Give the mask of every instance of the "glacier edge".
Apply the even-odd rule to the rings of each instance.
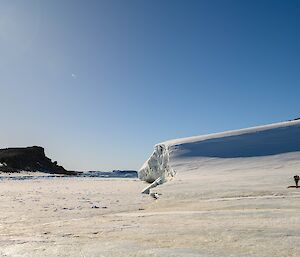
[[[143,165],[141,169],[139,170],[138,175],[139,179],[147,182],[152,183],[141,192],[144,193],[150,194],[150,189],[155,187],[158,185],[162,184],[171,179],[175,176],[175,172],[170,166],[169,162],[170,154],[169,147],[163,143],[155,145],[153,153]]]

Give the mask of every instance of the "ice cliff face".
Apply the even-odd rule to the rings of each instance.
[[[169,162],[169,147],[164,144],[159,144],[155,146],[154,151],[150,157],[144,164],[140,170],[139,169],[138,175],[140,179],[149,183],[152,183],[159,179],[159,183],[163,183],[171,178],[175,176],[175,171],[170,167]]]

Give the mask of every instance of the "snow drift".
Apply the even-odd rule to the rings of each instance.
[[[152,184],[142,192],[149,193],[150,189],[171,179],[175,176],[176,172],[172,166],[172,161],[183,159],[192,158],[245,158],[267,156],[300,151],[300,120],[293,120],[279,123],[219,133],[173,140],[167,141],[156,145],[153,153],[144,164],[138,173],[140,179]]]

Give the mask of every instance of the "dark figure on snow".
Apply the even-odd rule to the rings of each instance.
[[[300,179],[298,175],[296,175],[295,174],[294,179],[296,186],[296,188],[298,188],[298,184],[299,180]]]

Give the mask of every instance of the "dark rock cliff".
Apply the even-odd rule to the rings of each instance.
[[[45,154],[44,147],[34,146],[33,147],[19,148],[12,148],[0,149],[0,171],[7,172],[30,171],[34,171],[32,172],[38,171],[50,173],[61,174],[74,174],[74,173],[66,170],[61,166],[57,165],[57,162],[52,162]]]

